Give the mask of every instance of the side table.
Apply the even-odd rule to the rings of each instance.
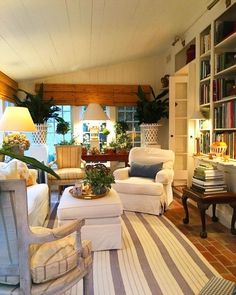
[[[200,236],[201,238],[205,238],[207,237],[205,217],[205,212],[209,207],[210,205],[214,206],[212,208],[213,215],[212,216],[212,221],[217,223],[218,219],[215,213],[217,204],[229,204],[233,209],[233,213],[231,223],[231,234],[236,235],[235,223],[236,221],[236,193],[228,192],[224,193],[210,194],[203,194],[194,190],[190,188],[187,188],[183,190],[182,202],[185,212],[185,217],[183,220],[184,225],[189,223],[189,216],[187,202],[188,198],[194,200],[197,204],[199,211],[201,219],[202,225],[202,231],[200,232]]]

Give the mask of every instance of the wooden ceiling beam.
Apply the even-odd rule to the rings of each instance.
[[[0,95],[1,99],[4,99],[9,101],[13,101],[13,95],[16,94],[18,87],[18,83],[6,75],[2,72],[0,72]]]
[[[92,102],[98,103],[102,105],[117,106],[126,105],[128,106],[135,105],[138,99],[137,94],[138,89],[138,85],[116,85],[76,84],[44,84],[44,99],[54,98],[56,104],[67,105],[72,105],[79,106],[86,105]],[[143,90],[149,98],[151,94],[151,86],[147,85],[141,85]],[[39,84],[36,84],[35,90],[38,91],[39,87]]]

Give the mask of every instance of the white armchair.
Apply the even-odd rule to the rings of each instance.
[[[124,210],[134,211],[159,215],[166,209],[173,199],[172,185],[174,173],[173,167],[174,163],[174,152],[170,150],[165,150],[157,148],[139,147],[131,148],[129,155],[129,163],[130,167],[121,168],[114,171],[115,183],[113,187],[119,195],[123,204]]]

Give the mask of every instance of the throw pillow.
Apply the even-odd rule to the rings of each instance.
[[[56,241],[49,242],[39,245],[31,245],[30,249],[31,261],[30,266],[32,279],[34,283],[41,283],[46,282],[50,280],[55,279],[63,275],[71,270],[77,266],[78,256],[78,251],[76,250],[75,237],[73,236],[68,236],[64,238]],[[31,227],[31,231],[40,234],[45,233],[49,233],[52,231],[50,229],[41,227]]]
[[[17,163],[15,161],[11,161],[7,163],[1,163],[0,168],[0,178],[1,180],[10,179],[19,179],[19,177],[17,169]]]
[[[131,166],[129,172],[129,176],[133,177],[137,177],[152,178],[154,179],[157,173],[162,169],[163,163],[154,164],[146,165],[133,162],[132,161]]]

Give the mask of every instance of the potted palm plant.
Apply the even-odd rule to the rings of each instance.
[[[33,133],[33,139],[34,143],[39,144],[46,144],[47,126],[47,121],[51,118],[57,119],[59,115],[57,113],[61,109],[55,105],[53,98],[46,100],[43,99],[43,84],[40,84],[39,90],[36,94],[32,94],[22,89],[18,89],[19,92],[23,92],[25,94],[25,98],[22,100],[15,95],[13,96],[16,106],[27,107],[36,126],[37,131]]]
[[[138,119],[141,129],[141,141],[143,145],[149,145],[158,144],[158,129],[160,125],[159,122],[162,118],[168,118],[169,112],[169,99],[165,98],[169,91],[168,86],[163,88],[163,91],[159,95],[155,96],[153,89],[151,89],[153,98],[152,99],[148,99],[141,86],[138,86],[138,90],[137,95],[139,99],[137,102],[137,106],[136,117]],[[165,80],[168,78],[166,76]],[[166,80],[164,85],[166,85]]]

